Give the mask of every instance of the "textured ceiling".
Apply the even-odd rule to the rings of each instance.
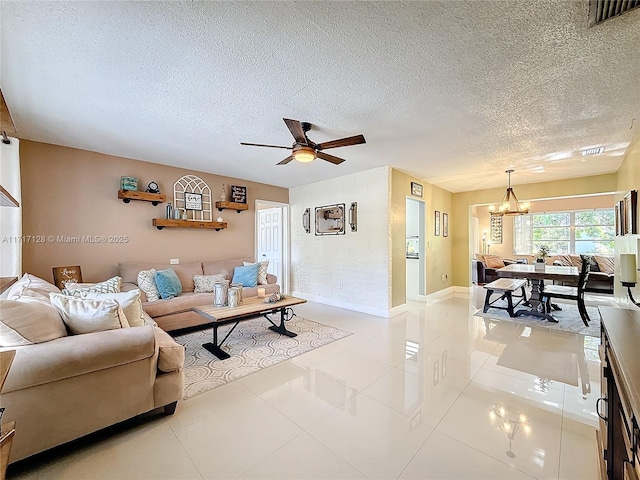
[[[617,171],[627,147],[640,131],[640,8],[589,29],[587,1],[564,1],[281,2],[17,2],[1,0],[1,86],[20,137],[45,142],[291,187],[389,164],[452,192],[505,186],[507,168],[514,168],[513,185]],[[348,160],[338,167],[323,161],[275,166],[289,153],[285,150],[241,146],[240,141],[286,145],[294,141],[281,118],[285,117],[313,123],[309,139],[318,142],[363,133],[368,143],[329,151]],[[581,147],[605,145],[605,154],[582,158]]]

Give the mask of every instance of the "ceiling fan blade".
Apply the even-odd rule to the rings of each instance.
[[[324,150],[327,149],[366,143],[365,139],[363,135],[355,135],[357,136],[348,137],[340,139],[330,141],[317,144],[317,148]]]
[[[325,153],[317,150],[316,155],[317,157],[327,161],[336,165],[343,163],[345,160],[341,158],[331,155]]]
[[[289,129],[295,140],[298,143],[306,145],[307,141],[306,136],[304,130],[300,121],[296,120],[289,119],[283,118],[284,121]]]
[[[265,144],[250,143],[244,142],[239,143],[242,145],[249,146],[256,146],[263,147],[278,148],[287,149],[291,149],[294,147],[288,146],[280,146]]]
[[[292,161],[294,159],[293,155],[290,155],[290,156],[281,161],[282,162],[277,163],[277,165],[285,165]]]

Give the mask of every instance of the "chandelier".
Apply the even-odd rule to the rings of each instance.
[[[489,207],[489,209],[491,216],[516,215],[523,215],[529,213],[529,204],[524,202],[519,202],[510,184],[510,175],[515,171],[512,169],[504,171],[508,174],[508,187],[501,201],[498,205],[493,205]]]

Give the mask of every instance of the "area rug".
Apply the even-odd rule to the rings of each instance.
[[[558,324],[549,321],[531,316],[510,317],[507,311],[490,308],[485,314],[480,308],[474,315],[486,318],[508,321],[534,327],[541,327],[556,330],[566,331],[587,336],[600,337],[601,322],[599,310],[595,307],[591,307],[587,306],[587,311],[590,319],[589,326],[585,326],[580,317],[577,305],[563,303],[559,305],[563,310],[552,312],[552,316],[558,320]],[[517,311],[519,307],[514,308]]]
[[[212,341],[212,329],[208,328],[175,337],[176,341],[185,347],[185,385],[184,400],[188,399],[284,361],[351,335],[353,333],[297,316],[285,324],[287,329],[298,334],[292,338],[281,335],[269,329],[270,323],[262,317],[240,322],[221,348],[231,355],[228,359],[220,360],[208,351],[202,348],[202,344]],[[223,339],[233,324],[218,328],[218,338]]]

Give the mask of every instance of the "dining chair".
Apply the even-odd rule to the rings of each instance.
[[[588,315],[584,301],[584,297],[586,285],[589,276],[590,264],[590,256],[584,255],[580,255],[582,263],[578,279],[578,283],[576,287],[556,285],[545,285],[544,289],[541,293],[541,298],[547,312],[551,312],[551,299],[556,298],[576,301],[581,318],[585,326],[589,326],[590,319]]]

